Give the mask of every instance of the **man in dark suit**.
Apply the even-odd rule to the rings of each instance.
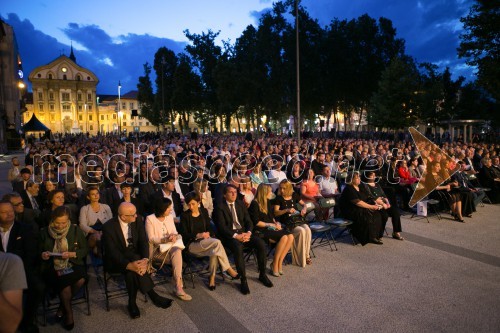
[[[219,236],[224,245],[230,249],[233,254],[237,270],[241,278],[241,283],[240,290],[245,295],[250,293],[247,282],[243,252],[243,248],[248,247],[253,248],[256,252],[259,271],[260,272],[259,279],[266,287],[272,287],[273,285],[266,274],[266,265],[267,259],[265,242],[259,237],[252,234],[253,224],[245,205],[237,199],[238,190],[236,186],[229,184],[223,190],[224,199],[215,208],[213,215],[213,219],[218,231]]]
[[[121,191],[120,184],[125,182],[125,178],[117,175],[113,175],[113,181],[112,185],[105,190],[103,198],[105,203],[110,207],[114,217],[117,216],[118,211],[118,207],[122,201],[123,195]]]
[[[137,291],[139,290],[150,297],[154,305],[163,308],[167,308],[171,306],[172,300],[158,295],[153,289],[154,285],[150,276],[147,272],[147,267],[149,255],[149,244],[146,235],[142,217],[137,217],[136,208],[132,203],[125,202],[120,204],[118,211],[118,216],[111,219],[103,225],[104,260],[104,264],[108,272],[120,273],[124,274],[129,298],[128,305],[128,310],[132,319],[140,317],[140,312],[136,302]]]
[[[31,180],[29,180],[26,185],[26,189],[24,190],[20,193],[23,200],[24,206],[28,208],[40,211],[42,209],[41,204],[41,203],[38,198],[39,194],[40,188],[39,184],[36,183]]]
[[[14,208],[9,201],[0,201],[0,234],[1,238],[0,247],[0,251],[11,253],[18,255],[23,261],[28,287],[26,301],[24,305],[24,313],[20,328],[22,332],[38,332],[38,328],[35,323],[36,315],[36,310],[42,299],[44,290],[44,284],[40,279],[36,271],[38,255],[36,239],[33,234],[30,226],[15,221],[15,217]]]
[[[171,200],[173,204],[173,210],[171,214],[177,224],[182,213],[183,209],[182,202],[179,194],[175,190],[175,179],[169,175],[163,179],[160,190],[154,193],[152,202],[155,202],[163,198],[167,198]]]
[[[27,182],[30,180],[31,176],[31,170],[28,168],[22,168],[20,172],[21,180],[13,182],[12,185],[13,187],[13,191],[18,193],[21,194],[26,188]]]
[[[37,220],[40,214],[40,212],[26,207],[24,206],[22,197],[16,192],[11,192],[13,193],[6,194],[2,197],[2,201],[9,201],[13,205],[15,213],[15,222],[23,223],[30,226],[34,235],[37,236],[39,233],[39,228]]]

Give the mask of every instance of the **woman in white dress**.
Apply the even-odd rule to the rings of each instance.
[[[162,256],[161,260],[165,263],[170,263],[172,267],[174,283],[174,293],[180,300],[188,301],[193,298],[183,290],[182,273],[182,250],[184,247],[181,248],[176,245],[177,238],[181,236],[177,232],[171,212],[173,208],[172,201],[167,198],[161,198],[155,202],[154,214],[148,215],[146,219],[145,227],[150,245],[150,258],[152,258],[154,249],[160,247],[160,244],[166,244],[173,245],[167,250],[159,255]]]

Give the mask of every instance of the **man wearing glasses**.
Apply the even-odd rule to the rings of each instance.
[[[29,225],[32,229],[34,235],[37,236],[39,232],[39,228],[37,220],[40,215],[40,211],[36,211],[30,208],[25,208],[21,195],[16,192],[12,192],[3,196],[2,201],[9,201],[13,205],[15,214],[15,222],[23,223],[24,224]]]
[[[167,308],[171,306],[172,300],[158,295],[153,289],[154,285],[150,276],[147,272],[147,268],[149,253],[149,246],[145,231],[143,219],[137,215],[135,206],[131,203],[127,202],[122,202],[118,208],[118,216],[111,219],[103,225],[104,261],[106,268],[109,272],[120,273],[124,274],[129,298],[128,305],[128,310],[132,319],[140,317],[140,312],[136,302],[137,291],[139,290],[150,297],[154,305],[163,308]]]

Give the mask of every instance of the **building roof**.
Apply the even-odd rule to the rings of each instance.
[[[136,90],[132,90],[121,96],[121,99],[132,99],[136,100],[138,95],[138,91]]]

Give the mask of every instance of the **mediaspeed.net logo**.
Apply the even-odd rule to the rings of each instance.
[[[121,177],[126,174],[126,152],[113,155],[107,160],[96,154],[89,154],[76,161],[75,157],[67,154],[57,156],[45,155],[35,155],[33,159],[33,165],[37,165],[41,158],[42,175],[47,168],[51,168],[53,175],[48,178],[67,183],[75,183],[76,169],[80,169],[87,177],[82,177],[82,181],[89,185],[98,185],[104,181],[104,171],[118,175],[121,181],[115,182],[110,178],[111,183],[120,184],[124,182],[134,183],[134,179],[140,171],[142,164],[146,164],[146,176],[138,179],[140,185],[151,181],[158,184],[164,183],[169,175],[177,179],[179,183],[188,184],[193,183],[198,177],[199,164],[195,167],[197,161],[205,161],[210,157],[194,154],[190,154],[186,156],[178,163],[175,157],[168,154],[156,155],[153,160],[146,158],[140,158],[140,165],[134,170],[131,178]],[[415,190],[408,206],[412,207],[425,198],[441,184],[452,176],[459,168],[455,161],[432,142],[414,128],[408,128],[425,167],[422,176],[416,185]],[[368,170],[360,170],[364,162],[374,170],[383,170],[384,164],[390,162],[387,158],[400,156],[396,148],[387,156],[366,156],[369,161],[357,161],[352,155],[332,156],[337,162],[337,170],[331,170],[330,181],[335,181],[340,177],[343,182],[348,182],[353,171],[362,173]],[[227,178],[219,176],[224,173],[229,173],[232,183],[241,184],[245,172],[251,173],[255,170],[257,158],[250,152],[243,152],[233,162],[253,161],[246,164],[245,171],[225,168],[220,165],[225,158],[225,154],[219,153],[216,157],[218,163],[214,163],[205,171],[209,176],[208,183],[228,182]],[[262,170],[266,166],[266,172],[269,184],[273,184],[273,173],[283,167],[287,170],[292,170],[295,164],[301,164],[307,158],[298,152],[293,158],[287,161],[280,155],[268,155],[259,163]],[[62,174],[58,171],[63,160],[73,165],[72,170]],[[308,146],[306,151],[312,151],[317,159],[324,158],[324,152],[317,151],[314,144],[312,147]],[[394,185],[399,184],[399,179],[396,174],[391,175],[387,174],[385,180]],[[176,171],[183,166],[188,176],[180,177]],[[48,161],[52,158],[60,163],[57,167],[51,166]],[[324,180],[324,175],[317,175],[314,179],[318,184]],[[297,178],[302,179],[306,170],[302,168],[302,174]],[[391,168],[386,168],[387,172],[396,172]],[[41,179],[36,180],[33,174],[34,182],[41,183]],[[145,143],[140,144],[146,146],[146,153],[149,149]],[[131,151],[136,151],[133,143]],[[97,171],[95,167],[100,167],[102,171]]]
[[[461,168],[460,167],[453,158],[448,155],[435,144],[425,137],[424,135],[414,128],[410,127],[409,131],[424,164],[425,168],[412,196],[408,205],[412,207],[425,198],[440,186]]]

